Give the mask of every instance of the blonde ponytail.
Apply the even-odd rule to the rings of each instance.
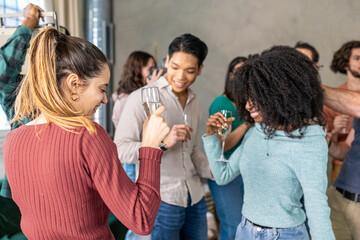
[[[29,71],[23,80],[18,92],[15,104],[15,116],[10,122],[20,121],[26,118],[35,119],[40,113],[44,115],[48,123],[52,122],[64,129],[70,131],[78,127],[84,127],[91,133],[96,133],[96,129],[92,121],[75,110],[62,90],[62,83],[66,75],[71,73],[75,73],[85,80],[99,74],[106,60],[105,56],[92,44],[85,40],[65,35],[52,28],[48,28],[38,33],[31,43],[30,52],[30,56]],[[89,69],[84,68],[88,60],[93,60],[93,64],[89,64]],[[88,51],[82,49],[83,45],[90,49],[90,57]],[[86,55],[79,59],[76,54]],[[78,71],[78,65],[83,68]],[[90,75],[85,72],[90,70]],[[98,54],[102,55],[98,60]]]

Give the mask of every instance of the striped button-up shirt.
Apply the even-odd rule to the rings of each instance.
[[[188,97],[185,108],[183,109],[176,95],[172,91],[172,87],[163,76],[157,81],[145,87],[158,87],[159,91],[161,104],[166,108],[162,115],[171,129],[174,124],[184,124],[183,117],[185,113],[190,119],[190,123],[193,130],[191,134],[191,140],[186,143],[179,141],[177,144],[165,151],[162,157],[160,187],[162,201],[176,206],[187,207],[188,193],[190,193],[192,206],[201,200],[204,194],[203,188],[199,177],[212,178],[212,176],[206,156],[200,150],[198,146],[201,112],[201,106],[199,101],[192,90],[188,88]],[[119,157],[122,163],[138,163],[138,150],[141,144],[142,129],[145,118],[141,97],[141,88],[131,93],[128,98],[116,129],[114,141],[117,144]],[[183,149],[186,145],[187,150]]]

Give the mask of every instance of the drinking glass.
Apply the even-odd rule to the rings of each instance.
[[[224,155],[224,150],[225,140],[227,136],[231,133],[231,129],[232,127],[231,122],[226,121],[218,130],[217,134],[221,137],[222,143],[222,147],[220,159],[216,161],[227,162],[228,162]],[[227,118],[233,117],[232,116],[232,111],[226,110],[221,110],[221,113]]]
[[[191,127],[191,119],[189,115],[189,114],[184,113],[183,116],[183,123],[188,126]],[[189,142],[187,141],[183,141],[183,150],[184,152],[188,152],[189,150]]]
[[[150,117],[156,110],[158,108],[161,106],[159,94],[159,91],[157,87],[150,87],[146,88],[142,88],[141,90],[141,93],[142,101],[144,109],[144,114],[145,112],[146,117]]]

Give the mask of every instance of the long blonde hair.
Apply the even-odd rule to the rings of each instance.
[[[39,33],[33,40],[30,47],[30,54],[29,71],[23,80],[20,86],[15,103],[15,117],[9,122],[21,121],[25,118],[36,119],[40,114],[44,115],[48,123],[52,122],[64,129],[69,131],[78,127],[84,127],[91,133],[95,133],[96,129],[92,121],[75,110],[70,101],[63,91],[63,82],[69,74],[74,73],[78,75],[86,84],[89,79],[100,75],[103,68],[107,63],[105,55],[93,44],[83,39],[67,36],[52,28],[48,28]]]

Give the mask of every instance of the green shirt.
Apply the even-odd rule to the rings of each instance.
[[[22,76],[20,74],[22,66],[25,60],[26,51],[28,48],[32,33],[30,29],[26,27],[21,25],[17,29],[13,34],[7,41],[0,49],[0,104],[4,111],[8,119],[11,120],[14,116],[14,104],[16,97],[16,90],[22,80]],[[11,193],[6,176],[3,181],[1,190],[0,195],[11,198]],[[14,129],[20,126],[22,123],[15,122],[11,125],[11,129]],[[30,120],[26,118],[23,123],[25,124]]]
[[[232,131],[233,131],[243,123],[244,121],[240,119],[239,115],[236,108],[232,102],[225,96],[221,95],[217,97],[216,97],[212,103],[209,109],[209,116],[214,114],[222,110],[225,110],[232,111],[232,114],[235,119],[232,123]],[[224,153],[225,157],[229,159],[230,156],[241,143],[242,139],[234,146],[234,147]]]

